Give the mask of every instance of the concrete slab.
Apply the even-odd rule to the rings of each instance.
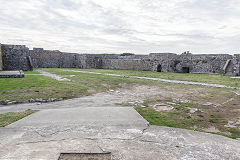
[[[20,70],[21,71],[0,71],[0,78],[23,78],[24,76],[24,72]]]
[[[216,135],[204,133],[181,129],[165,127],[150,126],[143,129],[137,128],[124,128],[116,126],[96,127],[79,126],[75,125],[70,125],[59,128],[55,126],[30,128],[24,131],[26,133],[18,132],[11,132],[12,140],[2,138],[0,144],[0,159],[16,160],[35,159],[33,160],[46,159],[57,160],[61,153],[97,153],[112,152],[112,160],[144,160],[148,159],[161,160],[172,160],[185,159],[200,160],[204,159],[219,160],[238,160],[240,156],[240,145],[239,141]]]
[[[24,160],[28,159],[39,160],[57,160],[61,153],[101,153],[112,152],[112,160],[146,160],[150,159],[159,160],[175,160],[182,159],[200,160],[204,159],[223,160],[227,159],[232,160],[238,160],[240,156],[240,141],[217,135],[181,129],[156,126],[149,126],[147,121],[142,118],[132,107],[120,107],[114,103],[121,104],[122,100],[127,100],[122,94],[118,94],[111,98],[112,92],[108,94],[102,93],[91,96],[62,101],[46,104],[36,105],[38,104],[22,104],[0,107],[0,113],[11,111],[17,111],[24,110],[29,108],[34,109],[40,109],[40,111],[22,119],[6,127],[0,129],[0,160]]]
[[[8,126],[5,128],[17,128],[32,127],[39,126],[37,127],[52,126],[66,126],[70,125],[91,126],[113,126],[130,127],[128,126],[137,127],[146,127],[149,123],[144,119],[131,107],[85,107],[81,108],[76,108],[53,109],[44,110],[40,111],[27,117]]]
[[[22,104],[4,105],[0,105],[0,113],[15,112],[26,111],[24,110],[31,109],[36,110],[55,109],[68,108],[87,107],[118,107],[120,106],[115,104],[121,104],[124,97],[121,95],[115,96],[114,97],[112,93],[107,94],[105,93],[99,93],[91,96],[88,96],[61,101],[46,103],[28,103]]]

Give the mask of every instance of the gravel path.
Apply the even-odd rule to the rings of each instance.
[[[226,85],[212,84],[197,82],[187,81],[171,80],[164,79],[158,78],[145,77],[135,76],[131,76],[115,74],[103,73],[92,72],[86,71],[80,71],[64,69],[59,69],[59,70],[71,72],[87,73],[90,74],[97,74],[110,76],[121,77],[127,77],[139,79],[143,79],[157,81],[165,82],[170,83],[184,84],[189,85],[196,85],[212,87],[222,88],[239,89],[240,89],[239,87],[228,86]]]

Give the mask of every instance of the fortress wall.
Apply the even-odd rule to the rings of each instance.
[[[178,56],[178,60],[181,62],[176,65],[176,70],[179,71],[181,71],[182,67],[189,67],[190,71],[190,72],[209,73],[223,73],[223,68],[225,64],[228,59],[232,59],[232,57],[231,55],[219,54],[211,54],[206,55],[202,54],[203,55],[180,55]]]
[[[147,56],[137,55],[133,56],[129,56],[111,55],[96,55],[86,54],[84,58],[82,67],[80,68],[93,68],[112,69],[124,69],[143,70],[151,70],[150,60],[145,58],[149,57]],[[139,59],[136,59],[137,58]]]
[[[175,64],[178,58],[178,55],[173,53],[150,53],[149,55],[149,59],[150,57],[152,67],[151,68],[152,71],[158,71],[158,66],[162,67],[161,68],[161,72],[174,72],[175,70]]]
[[[151,53],[149,56],[152,62],[152,69],[153,71],[157,71],[157,65],[161,65],[163,73],[164,72],[184,72],[182,68],[189,68],[189,72],[192,73],[223,73],[223,68],[225,64],[228,59],[233,59],[233,56],[225,54],[210,54],[190,55],[179,55],[171,53]]]
[[[239,75],[240,77],[240,54],[235,54],[233,60],[232,59],[233,66],[232,71],[233,75]]]
[[[136,70],[144,70],[148,71],[151,70],[151,64],[150,60],[144,59],[146,60],[136,59],[102,59],[102,68],[105,69],[119,69]]]
[[[54,51],[44,50],[41,48],[35,48],[32,50],[30,50],[30,56],[32,60],[34,69],[35,68],[75,68],[76,66],[76,54],[72,53],[67,53],[58,51]]]
[[[26,71],[31,69],[30,68],[29,63],[27,58],[29,55],[29,48],[28,48],[24,45],[8,45],[2,44],[1,50],[2,54],[2,58],[3,70],[22,70]]]
[[[45,50],[41,48],[34,48],[33,50],[29,50],[26,46],[22,45],[6,45],[2,44],[1,51],[2,55],[0,58],[2,58],[2,62],[3,70],[31,70],[31,61],[34,68],[89,68],[117,69],[140,70],[156,71],[163,72],[167,72],[204,73],[224,73],[228,75],[236,75],[240,73],[240,54],[234,55],[234,56],[226,54],[211,54],[189,55],[179,55],[172,53],[152,53],[148,55],[134,55],[128,56],[112,55],[84,54],[70,53],[57,51]],[[223,69],[227,61],[229,63],[224,71]],[[29,60],[29,55],[32,60]]]
[[[2,48],[1,42],[0,44],[0,72],[3,68],[2,59],[2,51],[1,46]]]

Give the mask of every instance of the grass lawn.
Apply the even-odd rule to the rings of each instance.
[[[51,78],[40,75],[27,75],[28,73],[31,74],[34,72],[25,72],[25,78],[0,78],[0,101],[8,101],[6,100],[23,102],[32,98],[33,99],[40,98],[44,99],[55,98],[61,98],[66,99],[84,96],[91,95],[92,93],[101,92],[111,89],[120,88],[123,83],[130,84],[149,84],[164,85],[164,83],[159,82],[155,82],[144,80],[140,80],[132,78],[116,77],[101,75],[86,74],[73,72],[65,72],[57,70],[52,69],[46,71],[61,75],[76,75],[73,77],[65,77],[72,80],[71,82],[65,81],[58,81]]]
[[[192,86],[180,84],[173,84],[161,82],[146,80],[122,77],[116,77],[101,75],[87,74],[85,73],[69,72],[53,69],[44,69],[46,71],[60,75],[66,75],[66,78],[73,80],[71,81],[58,81],[51,78],[38,75],[36,71],[32,72],[25,72],[25,78],[0,78],[0,101],[8,101],[6,100],[23,102],[32,98],[33,99],[40,98],[44,99],[55,98],[61,98],[65,99],[91,95],[92,93],[101,92],[111,89],[117,88],[121,88],[122,84],[129,84],[130,87],[134,84],[150,85],[161,86],[178,86],[185,89],[191,88],[197,86]],[[211,81],[217,84],[215,76],[222,80],[218,80],[219,83],[228,85],[233,84],[232,86],[239,86],[239,79],[231,79],[227,77],[219,75],[188,74],[168,73],[158,73],[146,71],[115,70],[90,69],[87,71],[103,72],[120,74],[131,75],[146,76],[153,77],[166,78],[167,75],[173,79],[178,79],[177,77],[181,77],[179,79],[186,77],[190,76],[194,77],[200,81],[202,76],[202,80],[206,79],[207,83]],[[215,94],[220,95],[219,89],[213,89],[211,95]],[[67,77],[67,75],[76,75],[73,77]],[[230,91],[227,95],[231,96]],[[27,75],[29,74],[37,74],[35,75]]]
[[[41,74],[39,72],[35,71],[24,71],[24,74]]]
[[[37,112],[32,110],[31,110],[27,110],[23,112],[11,112],[3,114],[0,114],[0,127],[4,127],[21,119],[31,114]]]
[[[231,78],[228,76],[224,76],[220,74],[197,74],[185,73],[181,73],[161,72],[157,72],[145,71],[125,70],[117,70],[99,69],[84,69],[85,71],[89,71],[103,73],[120,74],[122,75],[139,76],[145,77],[160,78],[172,80],[192,81],[197,82],[202,82],[206,83],[215,84],[227,85],[235,87],[240,87],[240,79],[235,79]],[[83,69],[78,69],[81,70]]]

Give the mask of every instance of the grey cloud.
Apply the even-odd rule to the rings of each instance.
[[[5,43],[21,43],[37,47],[39,46],[61,50],[77,52],[85,52],[89,51],[104,52],[117,52],[129,51],[138,53],[159,52],[163,51],[172,52],[180,52],[188,49],[197,52],[235,52],[238,48],[238,44],[240,37],[240,32],[239,23],[235,19],[240,18],[240,10],[233,7],[237,0],[201,0],[185,1],[171,0],[167,1],[163,0],[141,0],[131,1],[135,6],[120,6],[112,8],[106,3],[114,3],[114,1],[104,1],[100,2],[92,0],[81,1],[59,0],[14,0],[8,1],[4,0],[0,0],[0,42]],[[23,5],[30,5],[25,7]]]

